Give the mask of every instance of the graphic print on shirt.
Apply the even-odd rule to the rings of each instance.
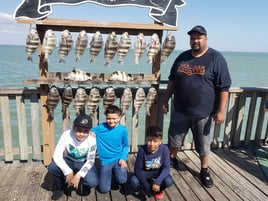
[[[161,167],[161,162],[160,164],[161,158],[162,157],[157,157],[159,158],[155,158],[151,160],[145,160],[145,169],[148,170],[153,169],[157,169]]]
[[[194,74],[204,75],[205,73],[205,66],[198,65],[194,66],[191,67],[189,64],[185,64],[181,63],[178,68],[177,71],[178,72],[183,73],[189,76],[190,76]]]
[[[78,149],[72,145],[70,143],[69,146],[70,153],[68,153],[69,156],[75,159],[83,161],[86,160],[87,154],[89,149],[87,148]]]

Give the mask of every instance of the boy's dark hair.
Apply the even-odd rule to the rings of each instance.
[[[109,105],[106,109],[104,114],[106,115],[109,114],[119,114],[117,115],[121,116],[121,112],[120,108],[115,105]]]
[[[162,139],[163,134],[162,129],[157,126],[149,126],[147,130],[146,137],[158,137]]]

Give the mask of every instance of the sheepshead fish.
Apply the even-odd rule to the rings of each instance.
[[[149,117],[151,115],[150,110],[152,106],[153,103],[155,102],[157,94],[157,90],[153,87],[150,87],[148,92],[147,94],[145,106],[146,108],[146,113]]]
[[[103,96],[103,105],[106,111],[106,108],[110,105],[112,105],[115,101],[117,97],[116,96],[115,91],[113,87],[107,87],[105,90],[105,92]]]
[[[131,40],[129,35],[128,32],[124,32],[121,37],[118,45],[118,49],[117,54],[119,58],[118,59],[118,63],[121,64],[123,63],[123,60],[125,56],[126,56],[128,52],[130,47],[131,47]]]
[[[45,34],[42,45],[42,54],[44,54],[44,62],[47,62],[48,61],[48,57],[53,51],[56,46],[56,36],[54,32],[50,29],[48,29],[45,33]]]
[[[141,107],[146,97],[146,96],[145,92],[143,88],[138,88],[136,92],[134,100],[134,104],[135,114],[138,115],[139,110]]]
[[[175,38],[173,33],[169,33],[166,37],[163,43],[161,50],[161,62],[165,62],[166,60],[174,49],[176,44]]]
[[[117,71],[113,72],[109,78],[110,81],[126,81],[124,82],[128,81],[132,81],[133,79],[133,77],[125,72],[121,71]]]
[[[99,103],[101,99],[101,97],[99,89],[95,87],[93,87],[93,89],[92,87],[88,96],[87,105],[87,106],[89,113],[89,115],[94,115],[94,114],[97,110],[99,106]]]
[[[120,108],[122,112],[122,115],[125,115],[132,101],[132,92],[130,88],[125,88],[121,97],[120,102]]]
[[[59,61],[60,63],[63,62],[65,63],[65,56],[67,56],[71,50],[73,45],[73,41],[71,33],[70,34],[69,30],[66,29],[62,31],[61,35],[61,39],[59,44],[59,48],[58,52],[60,56],[60,60]]]
[[[135,64],[139,64],[139,61],[140,59],[143,55],[145,51],[147,44],[143,33],[139,33],[136,40],[134,44],[134,52]]]
[[[151,40],[149,44],[148,53],[147,51],[148,60],[147,62],[151,64],[153,61],[155,57],[159,51],[161,47],[160,40],[159,41],[159,36],[155,33],[151,36]]]
[[[29,33],[26,40],[26,51],[28,58],[27,56],[27,61],[32,61],[32,56],[35,52],[37,48],[40,43],[40,40],[39,35],[36,29],[32,28]]]
[[[65,87],[64,88],[62,95],[62,108],[61,112],[62,112],[64,119],[66,116],[66,110],[70,104],[73,98],[73,96],[72,87],[69,85],[68,85]]]
[[[84,112],[84,109],[86,104],[87,98],[87,96],[85,88],[79,87],[76,92],[74,100],[74,105],[73,105],[76,111],[76,115],[78,115],[83,112]]]
[[[103,39],[101,33],[98,31],[96,31],[92,38],[91,42],[90,43],[90,63],[95,62],[96,57],[98,56],[103,46]]]
[[[66,77],[64,77],[64,80],[80,81],[85,81],[92,80],[92,76],[88,73],[86,73],[86,72],[76,68],[75,68],[70,72],[68,73]]]
[[[47,98],[46,104],[48,115],[48,120],[50,120],[54,119],[54,111],[59,102],[60,98],[60,95],[57,88],[55,86],[51,86],[53,87],[50,87]]]
[[[88,44],[88,38],[87,34],[85,30],[83,30],[79,32],[76,42],[75,49],[76,61],[80,61],[81,56],[83,55],[86,48]]]
[[[116,33],[115,32],[111,32],[108,36],[107,41],[106,39],[104,54],[106,62],[105,61],[105,66],[108,65],[115,55],[118,49],[118,45]]]

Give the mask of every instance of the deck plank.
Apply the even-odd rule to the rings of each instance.
[[[171,174],[174,180],[174,184],[164,192],[165,195],[163,201],[174,201],[181,200],[185,201],[202,200],[233,200],[237,201],[246,200],[255,200],[257,201],[268,200],[268,189],[267,180],[258,164],[255,156],[252,150],[248,148],[231,149],[229,150],[219,149],[211,151],[210,162],[210,167],[215,186],[209,189],[201,186],[198,175],[200,168],[199,158],[196,152],[191,150],[187,150],[177,153],[180,160],[178,170],[171,168]],[[7,164],[0,161],[0,189],[0,200],[40,200],[44,201],[49,200],[52,194],[52,188],[53,184],[49,176],[45,167],[42,162],[35,162],[29,161],[25,164],[18,161],[13,161],[13,163]],[[58,201],[71,201],[75,200],[90,201],[114,201],[112,200],[133,201],[141,200],[146,201],[155,201],[154,197],[146,198],[140,194],[135,194],[128,181],[127,187],[127,191],[123,192],[119,190],[111,190],[111,192],[106,194],[101,194],[93,188],[90,195],[81,197],[73,191],[71,197],[62,196]],[[135,160],[135,155],[130,153],[128,162],[129,170],[129,177],[133,172],[133,168]]]

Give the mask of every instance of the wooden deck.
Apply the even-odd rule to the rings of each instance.
[[[163,200],[167,201],[190,200],[218,200],[222,201],[227,200],[248,200],[261,201],[268,200],[268,181],[262,169],[257,162],[253,149],[249,148],[230,149],[226,150],[222,149],[216,149],[212,151],[210,158],[210,164],[211,172],[215,184],[213,188],[207,189],[201,186],[198,178],[199,170],[199,159],[194,150],[185,150],[177,154],[180,161],[178,170],[171,169],[171,173],[175,182],[170,188],[166,189]],[[47,173],[46,167],[40,162],[28,162],[22,163],[16,160],[11,163],[0,162],[0,201],[15,200],[38,200],[43,201],[50,200],[51,194],[52,183]],[[92,201],[119,201],[154,200],[154,198],[146,198],[139,194],[135,194],[129,186],[124,192],[121,190],[112,190],[107,194],[99,194],[94,188],[88,196],[79,196],[73,191],[71,196],[63,195],[60,199],[61,201],[66,200],[71,201],[75,200]],[[133,164],[135,158],[135,154],[129,154],[129,165],[130,169],[129,174],[132,174]]]

